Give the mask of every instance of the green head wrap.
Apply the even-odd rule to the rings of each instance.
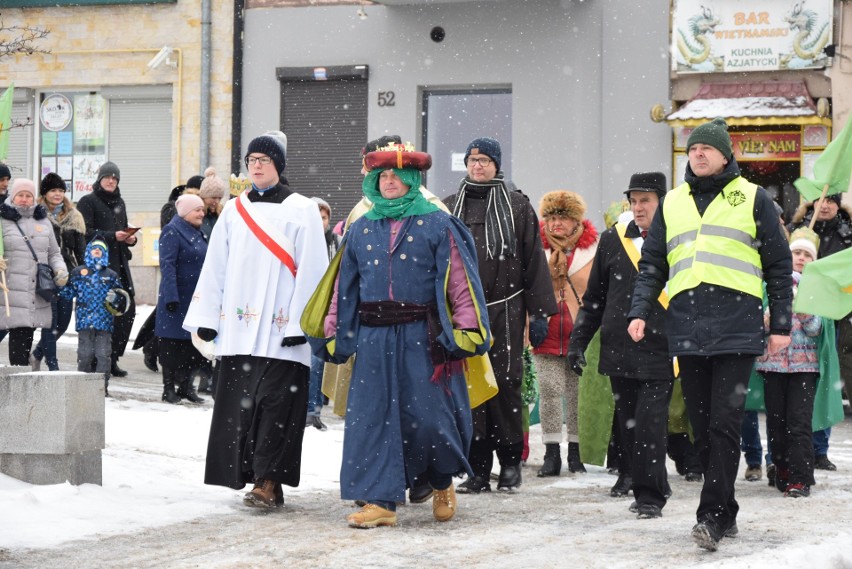
[[[427,214],[439,210],[437,206],[429,202],[420,191],[421,179],[421,171],[413,168],[393,169],[395,173],[410,189],[405,195],[394,199],[387,199],[382,196],[379,189],[379,176],[385,169],[378,168],[370,171],[365,177],[362,186],[363,193],[373,204],[373,208],[364,215],[369,219],[376,220],[387,218],[400,219],[411,216]]]

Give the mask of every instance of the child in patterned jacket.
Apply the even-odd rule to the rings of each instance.
[[[59,292],[62,297],[68,299],[77,298],[75,316],[78,335],[78,371],[90,371],[93,358],[97,359],[96,371],[104,376],[105,396],[109,396],[108,389],[111,366],[111,345],[114,315],[122,313],[126,308],[127,293],[122,289],[118,274],[109,268],[108,247],[102,238],[96,235],[87,246],[83,264],[75,268],[71,273],[67,285]]]

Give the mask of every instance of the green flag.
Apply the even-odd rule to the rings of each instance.
[[[0,161],[7,159],[9,131],[11,125],[11,115],[13,98],[14,84],[11,84],[0,97]]]
[[[852,249],[847,249],[810,263],[805,266],[793,305],[794,312],[823,316],[835,320],[842,319],[852,311]]]
[[[847,119],[845,126],[837,138],[830,143],[814,163],[813,174],[814,180],[801,177],[794,182],[795,187],[806,200],[813,201],[821,197],[823,188],[827,183],[829,187],[825,195],[829,195],[846,192],[849,188],[852,168],[852,120]]]

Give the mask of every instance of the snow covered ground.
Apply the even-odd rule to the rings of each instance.
[[[159,377],[141,367],[141,355],[131,352],[122,362],[132,375],[110,385],[115,397],[106,401],[106,448],[103,454],[103,486],[34,486],[0,474],[0,568],[103,567],[382,567],[608,567],[729,567],[733,568],[852,567],[852,422],[835,426],[829,457],[838,465],[838,472],[817,471],[817,485],[809,499],[786,499],[765,482],[737,481],[740,536],[725,540],[716,554],[697,549],[689,537],[701,485],[684,481],[669,463],[674,494],[659,520],[638,520],[626,510],[632,498],[612,499],[607,492],[616,479],[600,467],[589,467],[589,474],[540,479],[534,476],[544,454],[537,425],[530,434],[533,448],[519,493],[461,496],[458,516],[446,525],[433,522],[429,504],[401,507],[398,527],[366,531],[347,528],[344,518],[354,507],[339,499],[338,479],[343,433],[343,421],[326,413],[327,433],[308,428],[305,437],[301,487],[285,490],[285,508],[267,514],[242,507],[241,492],[203,485],[204,458],[212,406],[210,401],[200,406],[174,406],[159,402]]]

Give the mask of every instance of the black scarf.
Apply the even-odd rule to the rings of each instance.
[[[508,257],[514,257],[516,253],[516,243],[514,223],[508,189],[502,173],[498,173],[493,179],[485,183],[476,182],[467,177],[463,179],[460,185],[456,202],[452,213],[456,217],[462,219],[464,204],[467,196],[487,199],[485,230],[487,257],[492,259],[501,255]]]

